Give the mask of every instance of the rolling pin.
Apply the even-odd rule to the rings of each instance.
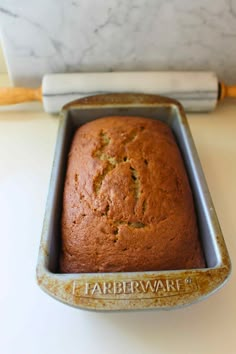
[[[36,89],[32,88],[10,87],[4,88],[0,88],[0,105],[5,105],[33,101],[42,101],[45,111],[51,113],[58,113],[65,104],[76,99],[88,96],[105,93],[123,92],[127,92],[153,94],[163,95],[177,100],[181,102],[186,112],[208,112],[213,110],[219,101],[226,97],[236,97],[236,86],[227,86],[218,80],[216,74],[212,72],[181,72],[117,72],[93,73],[48,74],[43,77],[42,83],[42,87]]]

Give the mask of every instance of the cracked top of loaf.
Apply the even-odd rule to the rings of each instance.
[[[143,271],[200,268],[205,266],[200,244],[196,218],[191,190],[181,155],[171,130],[166,124],[159,121],[140,117],[105,117],[88,123],[80,127],[75,133],[69,155],[64,191],[61,228],[62,246],[60,261],[60,271],[66,273]]]

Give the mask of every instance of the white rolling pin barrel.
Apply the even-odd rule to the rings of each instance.
[[[113,93],[117,92],[155,94],[166,96],[178,100],[187,112],[202,111],[211,111],[215,108],[218,98],[218,80],[216,74],[212,72],[109,72],[105,73],[88,73],[54,74],[45,75],[42,84],[42,99],[45,111],[51,113],[58,113],[65,104],[76,99],[88,96],[106,93]]]

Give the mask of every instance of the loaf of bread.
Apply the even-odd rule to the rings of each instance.
[[[192,194],[182,158],[174,137],[168,125],[157,120],[139,117],[105,117],[88,123],[80,127],[75,133],[69,155],[64,191],[61,231],[62,243],[60,262],[60,269],[61,273],[116,272],[170,270],[196,268],[201,268],[205,265],[198,234],[198,230]]]

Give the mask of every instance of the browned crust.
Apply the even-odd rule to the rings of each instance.
[[[201,250],[199,239],[192,195],[180,152],[170,129],[167,125],[159,121],[137,117],[106,117],[83,125],[75,134],[69,155],[63,201],[62,226],[62,250],[60,262],[61,271],[66,273],[138,271],[201,268],[205,266]]]

